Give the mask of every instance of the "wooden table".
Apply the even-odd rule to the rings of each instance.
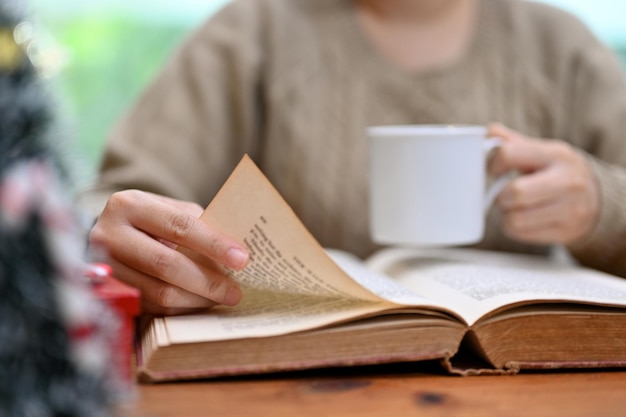
[[[586,416],[595,417],[626,416],[626,371],[532,373],[509,376],[487,376],[463,377],[446,375],[432,370],[401,371],[383,368],[375,371],[363,370],[324,371],[298,375],[259,377],[214,381],[184,382],[150,385],[137,385],[134,397],[122,409],[122,417],[270,416],[274,417],[379,416],[387,417],[424,416]]]

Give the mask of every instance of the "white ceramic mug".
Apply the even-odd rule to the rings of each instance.
[[[511,176],[507,174],[497,180],[487,189],[487,157],[490,151],[501,142],[496,138],[486,138],[487,130],[484,126],[466,125],[397,125],[369,127],[367,133],[370,143],[370,233],[375,242],[383,244],[429,246],[450,246],[477,243],[483,238],[486,212]]]

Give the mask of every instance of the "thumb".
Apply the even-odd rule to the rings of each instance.
[[[524,141],[524,135],[502,124],[498,123],[490,123],[487,127],[487,137],[492,138],[496,138],[501,139],[502,143],[513,143],[520,142]]]
[[[489,173],[495,176],[499,176],[509,171],[517,171],[521,173],[529,173],[538,171],[550,164],[551,159],[548,147],[541,141],[527,137],[520,133],[510,129],[502,125],[494,124],[489,126],[489,137],[496,137],[501,139],[502,145],[496,149],[494,155],[490,160],[488,166]]]

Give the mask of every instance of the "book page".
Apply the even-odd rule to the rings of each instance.
[[[201,216],[201,220],[239,240],[247,246],[251,256],[250,264],[242,271],[229,271],[236,281],[247,287],[262,290],[286,293],[303,294],[321,297],[331,297],[354,298],[379,302],[380,298],[356,283],[339,268],[301,222],[289,206],[249,157],[245,156]]]
[[[233,307],[218,306],[202,314],[168,317],[164,318],[170,343],[187,343],[245,338],[273,336],[321,327],[326,325],[368,316],[395,307],[385,302],[375,302],[355,298],[325,297],[244,288],[244,296],[241,303]]]
[[[163,318],[171,341],[186,342],[269,336],[314,328],[396,307],[358,284],[339,267],[313,237],[267,179],[250,159],[245,156],[201,216],[201,220],[244,243],[251,254],[249,265],[242,271],[227,270],[229,274],[242,286],[243,301],[235,307],[217,307],[202,314]]]
[[[457,310],[467,323],[472,324],[492,311],[511,304],[534,302],[576,302],[610,306],[626,306],[626,280],[593,270],[551,262],[546,259],[534,256],[509,254],[469,249],[396,249],[383,250],[368,261],[368,266],[393,277],[398,283],[425,297],[439,300],[451,309]]]
[[[329,256],[348,275],[362,286],[377,294],[386,301],[343,297],[315,295],[316,291],[305,282],[305,288],[309,291],[293,291],[287,284],[292,281],[288,278],[286,284],[242,286],[244,296],[241,303],[233,307],[218,306],[201,315],[168,317],[165,325],[168,330],[169,343],[187,343],[255,337],[264,337],[321,327],[326,325],[368,316],[405,305],[424,307],[446,312],[450,315],[457,316],[454,312],[447,309],[444,304],[425,298],[402,286],[388,277],[366,267],[360,259],[343,251],[326,249]],[[266,266],[279,282],[285,274],[291,270],[280,267],[276,269]],[[243,275],[254,283],[254,273],[266,274],[264,269],[252,268]]]
[[[354,255],[340,250],[332,249],[326,249],[331,257],[344,271],[348,275],[356,282],[385,300],[397,304],[410,306],[431,307],[442,310],[454,315],[454,312],[446,308],[446,304],[426,297],[413,291],[408,287],[402,285],[396,280],[392,279],[388,276],[372,268],[368,268],[364,262]]]

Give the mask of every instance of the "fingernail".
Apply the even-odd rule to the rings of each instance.
[[[237,248],[232,248],[228,250],[226,255],[228,266],[232,268],[239,269],[245,267],[248,261],[248,254],[242,250]]]
[[[224,304],[230,306],[236,305],[237,304],[241,301],[242,295],[242,294],[241,290],[237,287],[231,287],[228,291],[224,300]]]

